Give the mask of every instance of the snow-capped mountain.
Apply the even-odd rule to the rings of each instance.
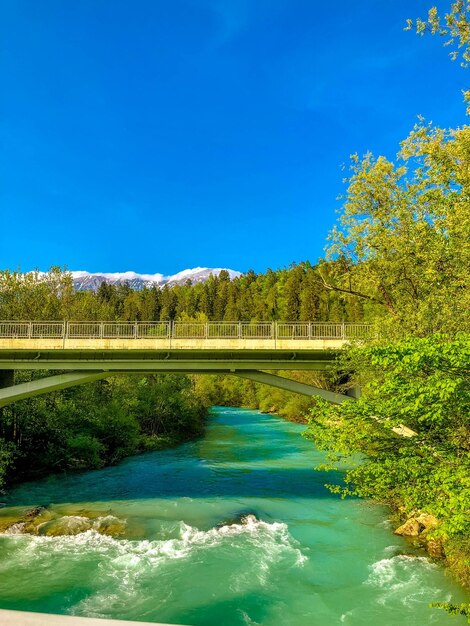
[[[192,283],[205,282],[211,274],[215,275],[219,275],[224,268],[203,268],[199,267],[191,269],[187,269],[170,276],[166,276],[160,273],[152,274],[140,274],[130,271],[119,273],[92,273],[85,271],[71,271],[75,288],[79,291],[89,290],[90,291],[96,291],[102,283],[106,283],[115,285],[122,284],[127,284],[133,289],[140,290],[146,287],[170,285],[183,284],[190,279]],[[242,273],[231,269],[226,269],[231,279],[240,276]]]

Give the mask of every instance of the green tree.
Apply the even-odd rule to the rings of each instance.
[[[384,319],[383,329],[399,334],[409,333],[423,335],[439,331],[455,332],[468,326],[466,311],[470,304],[469,274],[470,260],[470,127],[464,127],[455,131],[436,128],[420,123],[403,143],[397,159],[402,163],[398,166],[383,157],[374,158],[370,153],[361,159],[355,155],[352,160],[352,174],[339,224],[331,233],[328,257],[337,261],[328,268],[328,275],[320,265],[319,275],[326,289],[367,301],[375,306]]]
[[[300,300],[299,321],[316,321],[319,317],[319,305],[320,297],[319,293],[320,289],[315,271],[311,268],[309,268],[306,273],[300,294]]]
[[[160,311],[160,320],[165,321],[170,320],[174,320],[176,315],[177,303],[177,298],[174,291],[169,287],[166,284],[161,291],[160,302],[161,306]]]
[[[354,349],[348,354],[349,364],[343,363],[343,367],[360,371],[363,393],[361,399],[336,406],[319,403],[311,415],[308,435],[320,449],[329,451],[330,469],[347,460],[350,468],[345,475],[346,487],[332,486],[332,491],[372,498],[391,505],[409,515],[418,510],[434,515],[440,522],[435,534],[442,540],[464,541],[470,531],[470,425],[468,419],[470,408],[470,335],[461,333],[453,339],[440,335],[410,339],[388,345]],[[404,424],[417,434],[409,437],[399,435],[395,429]],[[356,460],[358,452],[367,456],[358,464]],[[470,580],[470,570],[466,569],[462,577]]]
[[[451,48],[450,55],[451,59],[455,60],[459,59],[462,67],[468,67],[470,60],[470,0],[457,0],[451,4],[450,10],[445,15],[440,14],[436,6],[431,7],[426,18],[408,19],[405,30],[414,30],[421,36],[427,33],[445,38],[444,45]],[[468,103],[467,110],[467,114],[470,114],[470,90],[464,91],[464,99]]]
[[[289,273],[285,283],[283,292],[284,298],[284,319],[288,321],[299,321],[301,305],[301,296],[302,282],[304,274],[304,269],[303,265],[298,265],[293,267]]]

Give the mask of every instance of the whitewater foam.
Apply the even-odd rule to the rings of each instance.
[[[429,595],[431,590],[426,583],[426,579],[430,571],[438,567],[425,557],[400,554],[389,558],[382,559],[370,565],[370,575],[364,584],[373,586],[381,590],[376,601],[380,604],[385,605],[390,601],[399,602],[405,606],[409,606],[418,602],[423,602]],[[432,588],[433,593],[439,592],[439,589]]]
[[[283,567],[301,567],[306,559],[300,550],[296,541],[290,535],[286,524],[277,522],[270,523],[259,520],[253,515],[247,515],[238,523],[213,528],[204,531],[180,521],[178,536],[170,539],[140,540],[119,539],[101,534],[93,528],[77,534],[55,536],[16,534],[2,535],[14,544],[14,555],[8,567],[40,568],[44,562],[56,558],[67,568],[75,566],[84,559],[96,564],[93,577],[98,587],[94,594],[82,600],[72,608],[72,613],[101,617],[109,615],[110,605],[123,608],[129,601],[136,602],[140,595],[140,586],[154,580],[157,575],[168,576],[174,569],[177,560],[187,559],[188,563],[183,570],[204,560],[206,550],[220,550],[220,559],[229,562],[234,555],[241,566],[234,567],[227,583],[232,590],[242,592],[256,584],[263,586],[269,584],[272,565],[282,563]],[[79,527],[83,520],[78,516],[71,516],[70,523]]]

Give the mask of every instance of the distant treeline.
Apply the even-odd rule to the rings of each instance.
[[[253,271],[231,280],[227,271],[222,270],[219,275],[211,275],[206,282],[192,284],[189,280],[183,285],[146,288],[137,292],[126,284],[114,285],[103,283],[96,292],[74,290],[71,274],[58,268],[52,268],[46,275],[33,272],[26,275],[14,272],[0,271],[0,319],[44,319],[154,321],[162,320],[271,321],[275,320],[294,321],[361,321],[377,315],[378,308],[369,303],[335,291],[326,289],[316,267],[306,261],[285,269],[271,270],[258,274]],[[328,273],[335,263],[323,263],[322,274]]]

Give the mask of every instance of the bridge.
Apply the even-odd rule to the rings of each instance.
[[[322,389],[270,373],[269,370],[325,370],[347,344],[371,338],[373,331],[370,325],[362,323],[284,322],[120,322],[98,321],[79,322],[70,321],[0,321],[0,407],[18,400],[119,374],[140,373],[183,373],[230,374],[309,396],[318,395],[331,402],[341,403],[350,397]],[[14,385],[14,370],[38,370],[63,372],[26,383]]]

